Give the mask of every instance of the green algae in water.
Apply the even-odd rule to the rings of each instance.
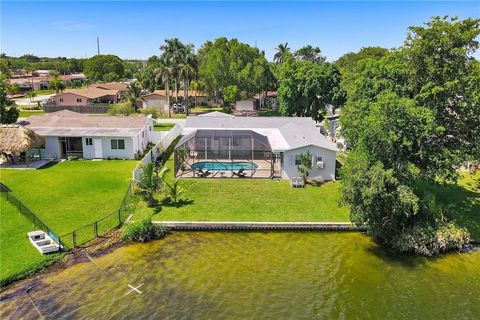
[[[103,272],[91,263],[80,263],[58,274],[46,277],[32,289],[32,297],[40,310],[49,319],[109,319],[113,318],[140,319],[145,318],[168,319],[334,319],[476,319],[480,314],[480,251],[463,254],[454,253],[431,259],[419,257],[393,255],[379,247],[367,237],[358,233],[202,233],[173,233],[163,240],[142,244],[129,244],[95,260],[107,273]],[[37,313],[23,295],[2,299],[0,318],[35,318]],[[142,295],[128,293],[128,284],[136,286],[142,283]]]

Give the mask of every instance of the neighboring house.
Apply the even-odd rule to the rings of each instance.
[[[251,99],[236,101],[234,105],[234,109],[237,111],[253,111],[257,109],[258,104],[256,99],[253,98]]]
[[[196,98],[197,105],[200,106],[207,106],[211,107],[213,106],[215,101],[214,99],[209,97],[206,93],[193,91],[194,90],[190,90],[188,91],[189,99],[191,104],[194,104]],[[166,97],[166,93],[165,90],[156,90],[152,93],[154,93],[158,95]],[[180,101],[183,101],[184,97],[184,93],[183,89],[178,91],[178,96]],[[172,98],[175,97],[175,90],[171,88],[169,91],[170,99],[171,97],[170,101],[172,101]]]
[[[337,147],[329,138],[321,134],[319,125],[310,118],[298,117],[238,117],[218,112],[214,112],[194,117],[187,117],[181,139],[175,148],[175,176],[192,177],[198,176],[197,168],[208,169],[211,173],[210,177],[224,177],[229,175],[228,171],[234,171],[239,169],[228,169],[231,163],[241,163],[248,176],[268,178],[279,177],[287,179],[300,176],[298,169],[300,155],[310,151],[312,158],[312,166],[309,177],[314,179],[335,180],[336,157]],[[182,149],[187,149],[186,155],[182,154]],[[223,164],[227,169],[219,168]]]
[[[268,108],[266,109],[276,110],[277,108],[277,92],[275,91],[266,91],[268,92],[263,92],[259,94],[257,94],[253,97],[259,102],[259,106],[262,108]]]
[[[88,106],[92,105],[96,103],[116,103],[121,99],[120,94],[118,90],[109,90],[97,88],[92,88],[88,88],[78,89],[68,89],[52,97],[53,101],[53,105],[58,106]]]
[[[9,83],[12,84],[17,83],[22,91],[37,90],[44,90],[48,89],[48,83],[54,78],[47,74],[46,76],[34,77],[18,77],[9,79]],[[82,74],[71,74],[69,75],[60,75],[59,78],[64,82],[62,83],[67,84],[70,82],[82,82],[86,80],[86,77]]]
[[[134,159],[144,151],[147,145],[155,137],[151,133],[153,129],[153,121],[150,117],[140,116],[90,116],[66,110],[64,110],[40,116],[32,116],[27,119],[27,127],[45,139],[45,144],[42,152],[45,157],[59,159],[74,156],[89,159],[97,158],[124,159]]]
[[[128,85],[124,83],[120,82],[112,82],[108,83],[95,83],[90,85],[89,88],[95,88],[107,90],[115,90],[119,92],[121,98],[125,96],[127,96],[126,95],[128,91]]]
[[[147,94],[142,96],[141,98],[142,102],[142,108],[154,108],[160,111],[164,111],[168,112],[168,107],[167,98],[163,90],[157,90],[152,93]]]

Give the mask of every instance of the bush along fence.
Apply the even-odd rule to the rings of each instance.
[[[164,152],[181,133],[183,128],[180,124],[176,124],[167,134],[163,135],[158,143],[142,158],[140,162],[144,165],[150,163],[155,162],[161,157]],[[133,172],[133,179],[138,180],[141,176],[142,172],[141,167],[137,165]]]
[[[70,248],[75,248],[105,234],[111,230],[117,228],[123,224],[130,214],[134,212],[136,204],[138,200],[134,197],[133,184],[130,183],[119,208],[115,211],[91,223],[76,229],[71,232],[60,236],[59,240]]]
[[[48,234],[53,240],[60,244],[63,249],[67,250],[71,248],[63,242],[52,229],[42,222],[40,218],[24,204],[17,198],[11,194],[11,190],[6,186],[0,182],[0,194],[5,197],[7,201],[16,207],[19,211],[26,219],[32,223],[34,230],[41,230]]]

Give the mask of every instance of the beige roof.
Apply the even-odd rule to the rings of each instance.
[[[25,152],[34,148],[38,148],[44,143],[44,139],[39,135],[30,129],[19,125],[0,125],[0,152]]]
[[[114,96],[118,94],[118,90],[108,90],[96,88],[92,88],[88,87],[90,88],[74,89],[67,89],[65,90],[61,93],[55,96],[54,97],[63,95],[68,93],[77,95],[88,98],[93,99],[99,98],[105,96]]]
[[[34,131],[41,136],[109,136],[128,137],[137,135],[145,127],[148,118],[144,116],[91,116],[77,113],[70,111],[64,110],[41,116],[32,116],[27,119],[27,127]]]
[[[124,83],[118,82],[113,82],[109,83],[95,83],[90,85],[89,88],[97,88],[109,90],[128,91],[128,85]]]

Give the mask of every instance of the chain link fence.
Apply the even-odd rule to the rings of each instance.
[[[94,222],[81,227],[59,237],[60,241],[66,244],[69,248],[75,248],[105,234],[111,230],[117,228],[123,224],[130,214],[134,214],[135,206],[138,200],[134,197],[133,190],[133,184],[130,183],[119,208],[115,211]]]

